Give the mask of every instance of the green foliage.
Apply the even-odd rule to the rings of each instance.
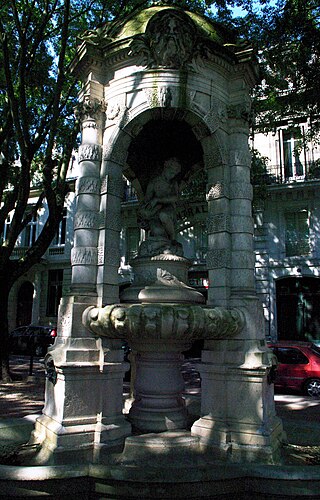
[[[259,117],[258,128],[265,131],[272,130],[282,119],[300,116],[309,116],[314,125],[310,132],[314,140],[319,131],[320,103],[318,85],[320,78],[320,12],[318,0],[279,0],[274,4],[266,2],[260,11],[245,17],[239,22],[239,26],[251,39],[259,55],[261,70],[261,85],[257,87],[255,94],[255,108]]]
[[[251,167],[251,182],[253,186],[253,205],[254,207],[258,206],[262,202],[267,199],[268,195],[268,185],[270,185],[272,181],[272,178],[268,172],[268,157],[262,156],[256,149],[252,149],[251,152],[252,156]]]
[[[312,163],[309,167],[308,175],[308,179],[320,179],[320,159],[313,161]]]

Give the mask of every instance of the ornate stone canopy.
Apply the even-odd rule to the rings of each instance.
[[[181,9],[177,3],[161,1],[119,20],[106,23],[102,28],[84,33],[72,69],[82,82],[77,113],[81,121],[82,143],[79,149],[79,177],[76,188],[77,204],[72,255],[72,282],[70,294],[63,297],[59,312],[58,340],[46,359],[51,375],[47,383],[45,412],[37,421],[33,442],[42,443],[42,456],[53,455],[53,461],[67,460],[81,452],[85,460],[99,460],[100,455],[132,441],[131,431],[167,434],[159,440],[152,436],[135,442],[144,457],[146,443],[160,443],[164,454],[172,437],[167,430],[184,430],[184,443],[226,461],[249,461],[274,462],[278,460],[283,429],[274,412],[270,381],[273,361],[265,345],[262,309],[255,290],[249,147],[250,92],[257,79],[256,65],[251,48],[237,39],[235,33],[199,14]],[[190,263],[183,255],[182,245],[176,239],[175,225],[180,192],[179,182],[196,169],[204,169],[207,182],[206,188],[208,247],[206,265],[210,284],[207,305],[203,295],[188,285],[187,273]],[[121,212],[123,196],[123,175],[132,181],[142,202],[137,213],[145,237],[131,266],[135,275],[132,285],[120,294],[118,271],[120,258]],[[183,392],[184,386],[180,370],[183,350],[199,337],[205,342],[198,368],[202,379],[201,411],[190,430]],[[128,365],[123,361],[122,339],[127,340],[136,356],[135,397],[127,420],[122,413],[122,379]]]

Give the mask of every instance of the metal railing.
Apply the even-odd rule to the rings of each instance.
[[[304,163],[300,165],[299,171],[295,171],[294,167],[290,168],[280,164],[274,165],[268,165],[265,173],[260,175],[260,180],[265,183],[269,185],[276,184],[285,184],[295,182],[301,182],[320,179],[320,167],[318,163],[311,162],[309,163]]]
[[[65,245],[60,245],[62,246],[57,246],[49,247],[47,251],[45,252],[44,256],[45,258],[47,254],[51,257],[53,257],[58,255],[60,256],[65,254]],[[30,247],[22,246],[16,246],[13,250],[11,256],[12,259],[18,259],[24,256],[29,248]]]

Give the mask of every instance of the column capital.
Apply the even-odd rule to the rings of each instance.
[[[82,101],[78,103],[78,104],[75,108],[75,114],[83,124],[84,121],[95,121],[99,119],[102,113],[106,112],[106,104],[104,100],[91,97],[88,93],[84,97]]]

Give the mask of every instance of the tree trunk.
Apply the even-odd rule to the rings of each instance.
[[[1,273],[0,276],[0,337],[1,347],[0,351],[1,361],[1,367],[0,378],[4,382],[10,382],[11,380],[9,365],[9,342],[8,319],[8,308],[9,296],[10,288],[9,279],[6,273]]]

